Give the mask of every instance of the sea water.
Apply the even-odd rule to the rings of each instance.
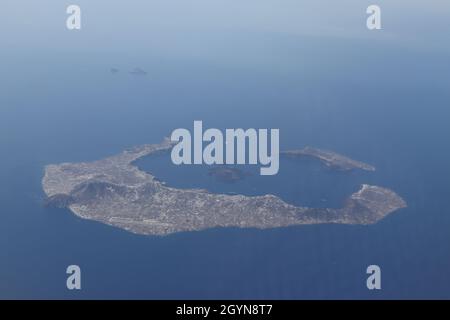
[[[0,298],[232,298],[450,298],[450,212],[448,208],[450,151],[448,147],[449,127],[448,59],[437,54],[428,56],[393,46],[383,52],[372,49],[363,54],[357,48],[370,48],[370,44],[347,40],[345,56],[338,56],[335,68],[325,68],[320,57],[307,56],[312,65],[304,69],[279,72],[269,69],[218,64],[206,61],[155,57],[150,54],[132,57],[148,74],[144,77],[136,77],[124,71],[132,64],[120,53],[105,56],[96,52],[74,55],[46,51],[5,57],[1,77],[0,116]],[[362,182],[392,189],[405,199],[409,207],[394,212],[375,225],[314,225],[265,230],[225,228],[175,234],[163,237],[136,235],[117,228],[79,218],[66,209],[44,208],[41,181],[45,165],[53,163],[91,161],[115,154],[130,146],[158,142],[175,128],[188,126],[197,118],[216,128],[280,128],[280,150],[310,146],[329,149],[375,166],[376,172],[335,172],[312,160],[282,160],[279,174],[272,177],[251,175],[233,184],[223,184],[207,174],[207,169],[193,166],[176,168],[163,156],[143,158],[138,165],[174,187],[187,188],[200,187],[215,192],[255,194],[272,193],[295,205],[340,207],[344,198],[356,190]],[[69,291],[66,287],[66,267],[72,264],[80,265],[82,272],[82,291]],[[366,286],[366,267],[373,264],[380,265],[382,272],[382,291],[369,291]],[[310,45],[321,53],[331,46],[340,50],[342,44],[329,40],[324,47],[313,41]],[[108,71],[113,65],[122,71],[114,75]],[[354,67],[357,60],[364,68]]]

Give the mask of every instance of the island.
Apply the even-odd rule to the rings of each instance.
[[[174,144],[167,137],[161,143],[139,146],[107,158],[91,162],[54,164],[46,166],[42,184],[49,205],[68,208],[79,217],[96,221],[127,230],[134,233],[146,235],[166,235],[178,232],[195,231],[219,227],[257,228],[262,229],[325,223],[352,224],[366,225],[375,223],[397,209],[406,207],[405,201],[393,191],[382,187],[363,184],[359,190],[347,198],[342,208],[314,208],[294,206],[273,195],[252,196],[223,194],[216,194],[200,189],[180,189],[167,186],[151,173],[142,171],[133,164],[136,160],[151,155],[170,151]],[[339,168],[343,159],[338,157],[334,160]],[[328,157],[328,163],[333,166],[333,160]]]
[[[137,76],[143,76],[147,75],[147,72],[142,69],[138,67],[135,68],[129,72],[131,74]]]
[[[344,171],[349,171],[355,169],[359,169],[367,171],[375,171],[375,167],[365,163],[358,161],[352,159],[334,152],[326,150],[315,148],[310,147],[306,147],[299,150],[294,150],[284,151],[280,152],[280,155],[289,157],[293,158],[310,157],[315,158],[319,160],[328,167],[339,170]]]
[[[243,180],[245,177],[250,175],[250,173],[244,172],[244,171],[237,168],[233,168],[221,166],[222,167],[214,167],[210,169],[209,168],[208,175],[216,178],[216,180],[225,183],[234,183],[238,181]]]

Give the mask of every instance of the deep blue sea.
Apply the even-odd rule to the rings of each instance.
[[[450,136],[450,61],[447,56],[394,45],[380,46],[346,40],[322,42],[307,38],[308,44],[294,45],[287,39],[280,39],[280,45],[287,45],[298,54],[299,63],[293,69],[224,64],[192,58],[183,60],[147,54],[129,56],[118,53],[54,51],[18,54],[5,57],[0,78],[0,298],[224,298],[323,299],[436,298],[450,298],[450,150],[448,140]],[[333,172],[315,162],[282,160],[278,177],[251,176],[234,184],[224,184],[214,180],[199,168],[173,168],[168,157],[145,158],[140,163],[141,167],[177,187],[206,187],[215,192],[274,193],[289,202],[311,206],[337,206],[363,182],[393,189],[407,201],[408,208],[397,211],[375,225],[367,226],[331,225],[303,226],[266,230],[228,228],[176,234],[162,237],[136,235],[99,223],[80,219],[67,210],[43,207],[42,175],[45,164],[96,160],[117,153],[130,146],[158,142],[176,128],[192,128],[194,120],[202,120],[205,128],[279,128],[281,149],[301,148],[307,145],[332,150],[376,166],[376,172]],[[369,291],[366,287],[366,267],[372,264],[380,265],[382,273],[382,291]],[[82,291],[66,290],[66,266],[78,264],[82,271]],[[149,72],[146,76],[133,76],[127,71],[138,66]],[[108,71],[112,66],[120,69],[116,75]],[[333,56],[326,51],[332,46]]]

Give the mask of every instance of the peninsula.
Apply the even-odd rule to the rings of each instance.
[[[215,194],[199,189],[179,189],[167,186],[150,173],[139,170],[133,163],[140,158],[162,152],[169,152],[174,144],[166,138],[161,144],[142,145],[104,159],[92,162],[52,164],[46,166],[42,183],[47,199],[47,204],[68,208],[79,217],[97,221],[139,234],[150,235],[166,235],[177,232],[202,230],[207,228],[224,227],[257,228],[264,229],[300,225],[326,223],[359,224],[365,225],[375,223],[390,213],[406,206],[405,201],[393,191],[378,186],[362,185],[360,190],[348,197],[342,208],[313,208],[294,206],[273,195],[252,196],[221,194]],[[348,158],[325,156],[327,163],[337,167],[348,167]],[[322,153],[314,153],[318,157],[322,159]]]
[[[292,150],[280,152],[280,154],[286,156],[294,158],[306,157],[310,157],[315,158],[319,160],[328,167],[339,170],[344,171],[349,171],[355,169],[359,169],[367,171],[375,171],[375,167],[365,163],[358,161],[352,159],[334,152],[326,150],[309,147],[304,148],[299,150]]]

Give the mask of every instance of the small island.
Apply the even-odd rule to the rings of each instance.
[[[42,184],[47,197],[46,204],[60,207],[66,207],[79,217],[97,221],[127,230],[134,233],[148,235],[166,235],[179,232],[203,230],[208,228],[223,227],[256,228],[263,229],[312,224],[327,223],[354,224],[366,225],[375,223],[395,210],[406,207],[405,201],[393,191],[379,186],[364,185],[356,192],[347,198],[342,208],[313,208],[294,206],[273,195],[253,196],[218,194],[199,189],[181,189],[169,187],[149,173],[140,170],[133,164],[137,159],[162,152],[169,152],[174,144],[166,138],[161,144],[144,145],[98,161],[78,163],[65,163],[46,166]],[[328,153],[307,151],[306,154],[319,158],[332,167],[341,168],[360,167],[370,169],[371,167],[343,156],[333,157]]]
[[[245,172],[242,170],[235,168],[220,166],[222,167],[214,167],[210,169],[209,168],[208,175],[214,177],[219,181],[225,183],[234,183],[238,181],[243,180],[245,177],[250,175],[249,173]]]

